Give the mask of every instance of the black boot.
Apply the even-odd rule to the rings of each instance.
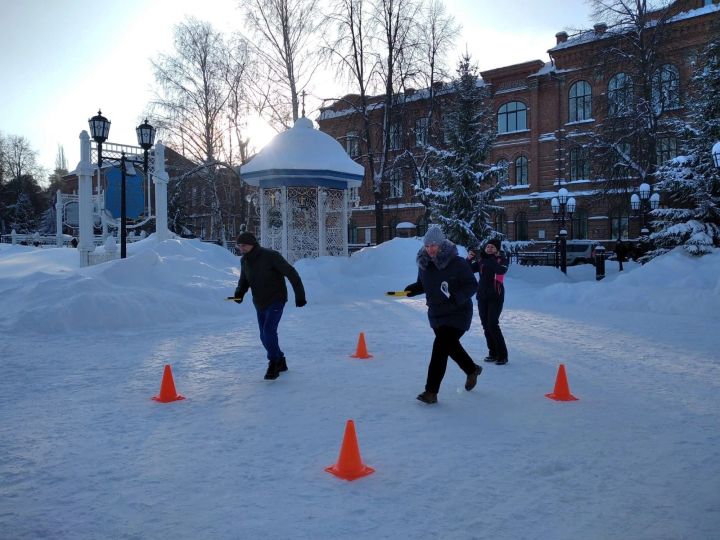
[[[489,355],[483,359],[485,360],[483,361],[488,362],[496,362],[497,360],[497,358],[490,355]]]
[[[274,380],[278,378],[279,372],[278,368],[279,364],[276,362],[271,361],[268,363],[268,367],[264,379],[267,380]]]
[[[475,365],[475,368],[471,374],[467,375],[467,377],[465,385],[465,389],[468,391],[472,390],[476,386],[478,377],[482,371],[482,367],[478,365]]]
[[[498,359],[495,361],[496,365],[503,365],[508,363],[508,358],[506,357],[504,358]]]
[[[279,373],[288,371],[288,369],[285,356],[279,359],[278,364],[278,371]]]
[[[417,399],[427,404],[433,404],[437,403],[437,393],[427,392],[429,391],[425,391],[418,395],[416,399]]]

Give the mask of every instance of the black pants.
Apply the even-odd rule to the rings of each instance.
[[[486,342],[490,356],[497,359],[507,359],[508,353],[505,341],[499,325],[499,317],[503,308],[504,298],[483,298],[478,300],[478,309],[486,340]]]
[[[474,372],[476,365],[460,343],[460,338],[464,335],[464,331],[457,328],[445,326],[433,329],[435,336],[425,389],[427,392],[438,393],[442,381],[446,372],[448,357],[452,358],[464,372],[468,375]]]

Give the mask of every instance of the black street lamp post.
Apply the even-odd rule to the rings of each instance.
[[[144,177],[147,183],[148,211],[148,215],[150,215],[151,203],[150,204],[151,186],[148,173],[148,155],[149,149],[153,146],[156,132],[155,128],[149,124],[146,117],[144,122],[136,128],[137,139],[139,145],[143,150],[143,165]]]
[[[559,188],[558,195],[551,200],[551,205],[554,216],[559,224],[559,230],[558,234],[560,239],[560,268],[563,273],[567,273],[567,231],[565,228],[566,219],[572,219],[572,215],[575,210],[576,202],[574,198],[569,196],[569,191],[565,188]]]
[[[126,199],[126,158],[124,150],[119,160],[121,175],[120,227],[120,257],[124,259],[127,253],[126,248],[126,240],[127,236],[126,231],[127,212]],[[102,166],[102,143],[106,141],[108,137],[111,122],[98,111],[97,115],[89,119],[89,125],[92,138],[97,142],[98,166],[100,170]],[[148,123],[146,118],[145,122],[136,128],[138,142],[143,149],[144,153],[144,168],[145,178],[148,178],[148,152],[154,143],[155,129]]]
[[[99,110],[97,115],[88,119],[91,135],[97,144],[98,162],[98,168],[102,169],[102,143],[106,141],[108,137],[111,122],[101,114],[101,110]]]
[[[649,236],[649,230],[647,226],[647,214],[652,210],[659,208],[660,197],[658,193],[651,194],[651,189],[648,183],[642,183],[638,189],[638,193],[632,193],[630,200],[631,208],[635,217],[641,216],[641,223],[640,236],[645,237]]]

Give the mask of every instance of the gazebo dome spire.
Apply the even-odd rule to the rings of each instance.
[[[304,116],[297,119],[292,128],[275,136],[262,150],[240,169],[241,178],[250,185],[262,187],[299,186],[307,186],[330,187],[342,189],[360,186],[364,173],[364,167],[350,158],[338,141],[329,135],[314,128],[312,121]]]

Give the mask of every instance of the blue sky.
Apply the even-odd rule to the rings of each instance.
[[[53,169],[58,145],[63,145],[70,169],[74,168],[79,158],[79,132],[87,128],[87,119],[100,109],[112,121],[110,142],[135,144],[135,126],[141,123],[153,80],[149,59],[171,50],[173,26],[189,14],[212,23],[219,30],[228,31],[238,29],[241,23],[237,0],[133,0],[94,2],[87,0],[0,0],[4,24],[0,39],[0,71],[3,81],[0,85],[0,131],[5,134],[24,135],[39,154],[40,165]],[[533,1],[519,0],[446,0],[446,7],[463,26],[455,57],[467,48],[483,70],[535,59],[547,60],[546,50],[554,45],[556,32],[564,29],[591,26],[588,5],[578,0]],[[327,80],[314,86],[327,88]]]

